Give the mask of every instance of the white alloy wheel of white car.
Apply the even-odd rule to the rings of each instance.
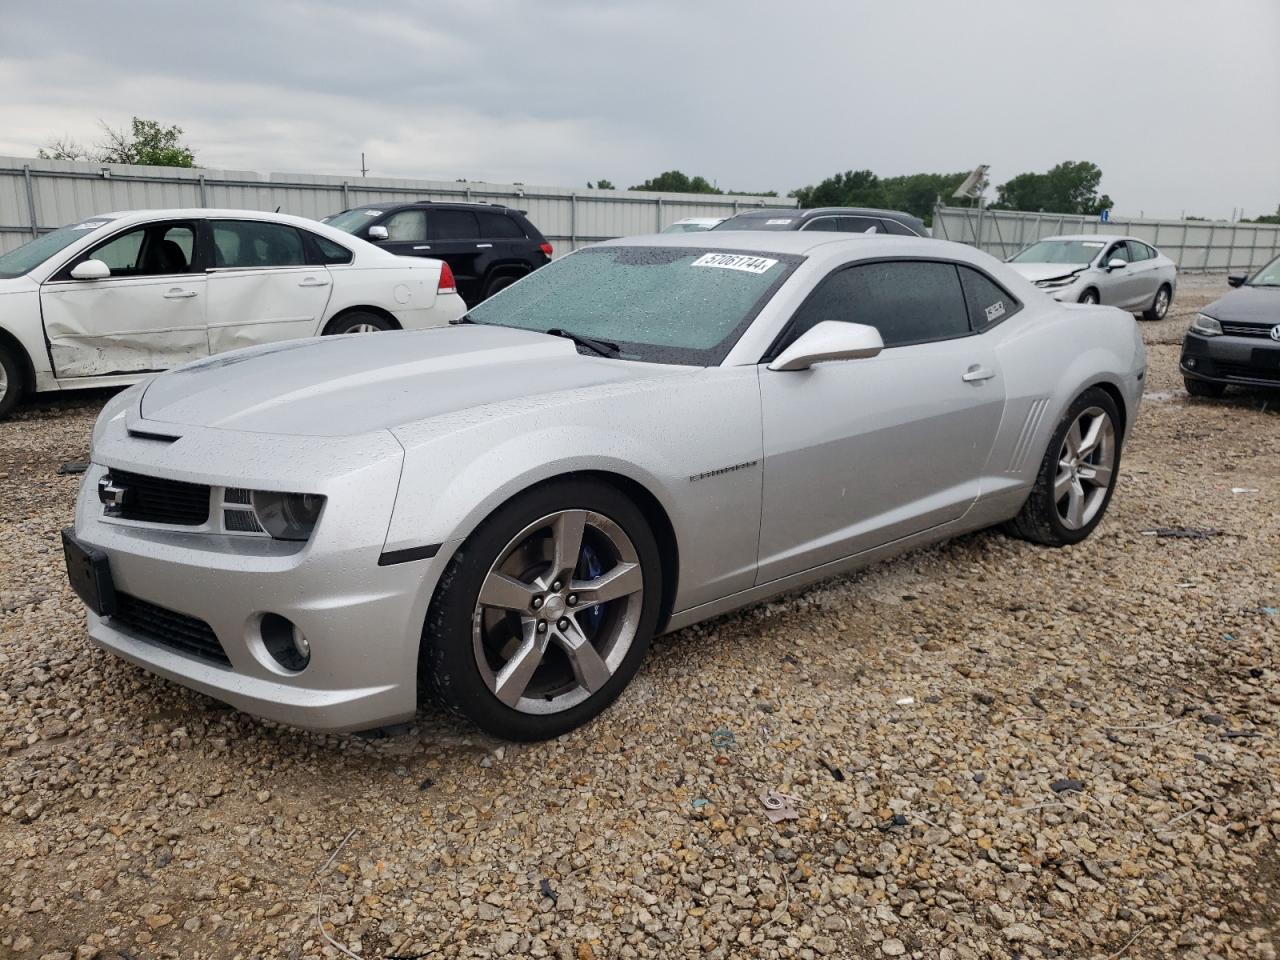
[[[191,209],[105,213],[56,230],[0,256],[0,419],[27,393],[130,384],[147,375],[228,350],[312,336],[443,326],[466,312],[447,264],[435,259],[399,257],[328,226],[299,217],[254,211]]]

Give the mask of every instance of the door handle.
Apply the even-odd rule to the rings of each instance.
[[[311,277],[307,277],[298,283],[298,286],[303,287],[320,287],[329,285],[329,280],[320,278]]]
[[[995,376],[995,371],[991,369],[978,365],[972,365],[962,376],[963,382],[978,382],[990,379]]]
[[[197,291],[188,291],[177,288],[172,288],[162,296],[167,299],[190,299],[197,296]]]
[[[429,250],[431,249],[430,245],[416,245],[411,249],[418,250]]]
[[[486,248],[492,248],[493,244],[491,243],[480,243],[476,244],[477,249]]]

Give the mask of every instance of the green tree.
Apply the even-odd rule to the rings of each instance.
[[[839,206],[877,207],[903,211],[919,217],[927,223],[931,222],[933,209],[939,195],[947,199],[965,177],[967,173],[919,173],[882,178],[869,170],[840,172],[816,185],[798,188],[790,193],[804,207]]]
[[[85,148],[67,136],[53,140],[38,150],[38,156],[45,159],[89,160],[102,163],[132,164],[190,168],[195,166],[194,153],[180,140],[183,130],[177,125],[163,126],[156,121],[133,117],[130,131],[116,130],[102,122],[105,138],[92,148]]]
[[[992,208],[1071,214],[1096,215],[1114,205],[1110,196],[1097,194],[1103,171],[1096,165],[1086,161],[1068,161],[1058,164],[1045,173],[1030,172],[1019,174],[997,188],[998,197]]]
[[[1242,222],[1248,222],[1264,224],[1280,224],[1280,205],[1277,205],[1277,209],[1275,214],[1260,215],[1260,216],[1252,219],[1242,218]]]
[[[850,206],[864,206],[879,207],[884,205],[884,194],[880,178],[871,170],[850,170],[827,178],[815,186],[808,186],[795,189],[790,195],[797,199],[801,207]]]
[[[724,193],[701,176],[690,177],[678,170],[671,170],[663,173],[629,189],[635,191],[671,192],[688,193],[720,194]]]
[[[601,179],[594,183],[588,181],[586,185],[588,189],[606,189],[611,190],[616,188],[612,182],[606,179]]]

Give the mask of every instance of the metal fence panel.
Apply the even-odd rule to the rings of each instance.
[[[1151,244],[1175,261],[1182,271],[1248,271],[1259,268],[1280,255],[1280,225],[1203,221],[1114,218],[1104,224],[1096,217],[1031,212],[947,207],[935,208],[932,230],[934,237],[973,245],[1001,259],[1006,259],[1038,239],[1059,234],[1116,234],[1133,236]]]
[[[528,211],[529,217],[561,254],[602,239],[654,232],[684,217],[726,217],[750,207],[795,207],[794,199],[725,195],[657,193],[465,182],[378,178],[349,178],[302,174],[258,174],[254,172],[136,166],[0,157],[0,254],[14,248],[36,235],[104,212],[156,208],[216,208],[272,210],[318,219],[349,207],[414,200],[463,200],[504,204]]]

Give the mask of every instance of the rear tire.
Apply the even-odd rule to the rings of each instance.
[[[1168,284],[1162,284],[1154,297],[1151,307],[1143,311],[1143,319],[1150,321],[1159,321],[1165,318],[1171,305],[1172,291]]]
[[[25,371],[18,357],[8,348],[0,345],[0,419],[4,419],[16,405],[24,392]]]
[[[640,666],[660,613],[662,569],[657,543],[641,510],[616,488],[597,480],[564,480],[533,488],[498,509],[473,532],[447,566],[427,613],[419,661],[420,681],[446,708],[493,735],[510,740],[533,741],[559,736],[595,717],[618,697]]]
[[[1225,394],[1226,385],[1187,377],[1184,377],[1184,384],[1188,394],[1193,397],[1219,399]]]
[[[324,335],[340,335],[354,333],[366,333],[387,331],[397,329],[393,323],[380,315],[365,311],[356,310],[343,314],[331,321],[324,331]]]
[[[518,276],[505,275],[494,278],[486,287],[483,295],[483,299],[487,299],[500,291],[513,284],[522,277]]]
[[[1051,437],[1031,493],[1018,515],[1004,527],[1008,533],[1029,541],[1055,547],[1078,543],[1085,539],[1103,519],[1119,474],[1121,447],[1120,417],[1115,401],[1105,390],[1095,387],[1085,391],[1070,405]]]

